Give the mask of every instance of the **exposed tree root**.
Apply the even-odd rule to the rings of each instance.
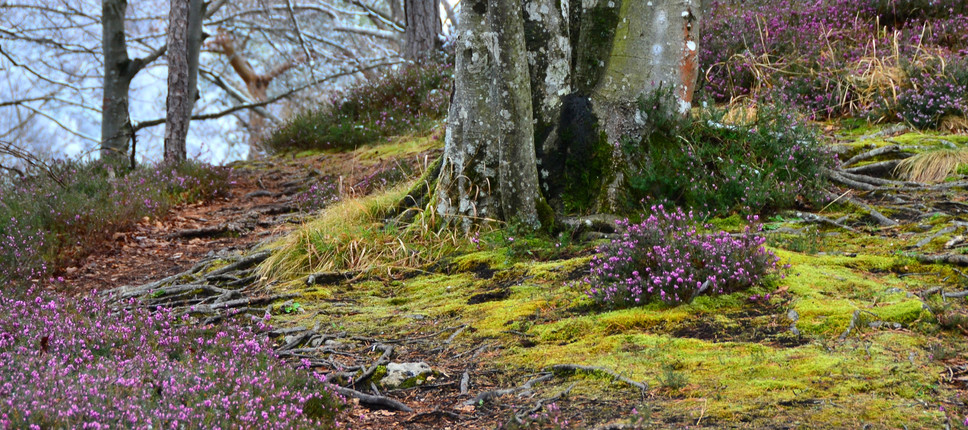
[[[956,254],[942,254],[940,255],[917,255],[916,257],[919,262],[926,263],[938,263],[951,264],[963,266],[968,266],[968,255]]]
[[[359,400],[361,404],[370,407],[393,410],[404,412],[413,412],[413,409],[398,401],[384,396],[370,395],[348,388],[337,385],[331,385],[335,391],[344,396],[355,398]]]

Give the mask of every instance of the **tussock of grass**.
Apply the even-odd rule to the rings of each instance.
[[[957,171],[958,167],[963,164],[968,164],[968,149],[939,149],[921,153],[901,161],[896,170],[905,179],[918,182],[935,183],[944,181],[948,176]]]
[[[272,246],[278,249],[260,268],[261,274],[265,280],[291,280],[311,273],[352,271],[365,272],[381,271],[386,272],[421,268],[438,260],[448,252],[458,248],[463,242],[459,234],[446,228],[438,229],[432,211],[421,212],[413,223],[405,226],[393,226],[384,222],[393,207],[402,200],[414,185],[412,181],[397,186],[382,193],[355,199],[347,199],[331,206],[322,212],[320,216]]]

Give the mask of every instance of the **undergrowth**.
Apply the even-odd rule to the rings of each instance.
[[[38,291],[26,291],[26,299],[0,292],[0,412],[0,428],[250,428],[257,429],[338,428],[336,419],[343,401],[324,384],[326,378],[316,373],[293,368],[277,358],[266,335],[268,316],[252,328],[230,323],[212,327],[165,309],[146,310],[134,303],[119,310],[100,299],[50,296]]]
[[[452,64],[431,63],[426,65],[410,65],[398,70],[388,71],[377,80],[356,87],[334,97],[329,104],[298,115],[287,124],[272,134],[263,144],[274,152],[302,150],[351,150],[363,145],[400,135],[426,132],[448,113],[450,83],[452,79]]]
[[[963,30],[968,24],[968,7],[961,1],[911,0],[822,0],[813,2],[760,0],[742,3],[714,0],[707,14],[700,49],[700,62],[706,70],[703,91],[719,102],[744,101],[766,105],[778,101],[793,104],[818,119],[845,116],[869,117],[876,121],[905,120],[920,128],[939,127],[938,119],[946,114],[965,116],[968,99],[958,78],[967,73],[968,35]]]
[[[357,271],[361,272],[405,270],[417,269],[437,261],[444,255],[467,243],[463,235],[444,227],[439,227],[431,211],[421,212],[412,223],[401,225],[385,222],[393,209],[404,197],[413,184],[407,182],[380,193],[354,199],[345,199],[328,207],[315,219],[273,246],[279,248],[262,266],[262,275],[269,280],[290,280],[312,273]]]
[[[726,121],[724,111],[712,108],[702,110],[697,118],[664,118],[658,115],[648,118],[652,132],[640,142],[627,142],[624,148],[631,160],[642,160],[635,171],[629,173],[629,182],[635,197],[665,201],[713,214],[724,214],[735,211],[751,214],[786,208],[815,200],[824,184],[823,169],[833,165],[834,160],[821,143],[818,132],[810,125],[798,119],[795,113],[778,108],[760,108],[754,118],[746,122]],[[641,109],[645,112],[662,112],[649,108],[657,100],[642,100]]]
[[[0,245],[0,286],[36,281],[51,269],[55,270],[86,255],[102,243],[104,238],[129,227],[147,217],[161,216],[173,205],[209,199],[222,195],[228,190],[229,170],[191,162],[173,166],[159,165],[127,171],[98,162],[58,161],[25,177],[6,178],[0,185]]]
[[[598,248],[599,253],[590,262],[590,275],[585,281],[591,285],[587,295],[606,308],[622,308],[642,305],[657,300],[671,304],[690,302],[694,296],[702,294],[716,295],[733,293],[756,285],[778,269],[778,258],[763,247],[766,240],[760,234],[762,226],[748,227],[741,235],[733,236],[725,232],[708,233],[712,226],[699,224],[695,215],[680,208],[668,211],[661,205],[651,207],[651,214],[640,223],[631,223],[626,220],[619,224],[626,230],[621,236]]]

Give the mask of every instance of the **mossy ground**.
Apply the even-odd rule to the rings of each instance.
[[[600,375],[572,376],[535,387],[546,398],[577,382],[563,404],[563,415],[573,414],[579,427],[608,422],[637,422],[653,426],[861,428],[936,428],[963,423],[967,410],[959,387],[942,382],[944,374],[967,348],[961,333],[939,325],[940,298],[921,299],[917,294],[934,286],[965,290],[968,279],[960,279],[948,266],[920,264],[903,250],[943,227],[948,218],[933,219],[927,231],[907,225],[889,231],[873,228],[857,233],[808,226],[793,212],[778,214],[766,221],[771,247],[788,267],[775,280],[746,292],[716,297],[699,297],[692,303],[674,307],[657,304],[615,311],[597,310],[586,296],[583,281],[595,243],[579,243],[566,235],[553,238],[517,234],[513,229],[486,230],[472,237],[452,236],[446,251],[433,259],[437,262],[396,273],[378,270],[353,282],[306,287],[298,277],[315,270],[303,259],[283,273],[295,280],[274,286],[280,291],[302,293],[301,312],[279,315],[282,324],[333,326],[334,330],[398,339],[463,324],[469,328],[454,342],[468,348],[490,343],[500,348],[488,364],[508,375],[507,385],[521,385],[530,374],[551,365],[568,363],[604,367],[649,384],[649,390],[641,395]],[[342,215],[338,224],[324,212],[319,220],[307,224],[292,237],[332,234],[380,223],[372,214],[353,218]],[[747,222],[737,216],[711,221],[718,228],[738,232]],[[857,216],[848,207],[833,206],[824,214],[830,217]],[[305,241],[288,239],[275,245],[285,247],[305,246]],[[962,310],[963,298],[947,304]],[[918,252],[941,247],[937,240]],[[282,254],[301,255],[297,249],[284,249]],[[569,403],[582,412],[568,412]],[[769,293],[770,299],[750,299]],[[853,320],[856,327],[844,335]]]

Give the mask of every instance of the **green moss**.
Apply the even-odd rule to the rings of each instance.
[[[612,154],[612,146],[608,142],[607,135],[602,130],[592,142],[584,142],[585,147],[565,133],[562,137],[563,142],[579,143],[570,149],[571,156],[566,160],[564,176],[565,180],[565,188],[562,194],[562,200],[565,210],[569,212],[581,212],[589,210],[603,192],[605,187],[608,183],[610,163]],[[598,130],[597,120],[592,128]]]
[[[719,217],[708,220],[708,223],[718,229],[732,232],[739,231],[744,226],[748,224],[745,219],[738,214],[734,214],[724,218]]]
[[[911,299],[900,301],[896,303],[877,308],[875,312],[880,318],[887,322],[907,325],[919,320],[925,316],[930,317],[930,312],[926,311],[923,304],[920,300]]]
[[[432,149],[441,148],[442,142],[429,135],[417,135],[415,136],[405,136],[392,139],[390,143],[374,144],[364,146],[358,149],[354,153],[356,158],[364,166],[387,160],[399,159],[422,153]]]
[[[554,211],[548,203],[544,199],[540,199],[537,203],[536,206],[538,218],[542,228],[549,232],[553,232],[556,228],[555,215]]]
[[[574,83],[577,91],[582,94],[590,94],[607,68],[607,63],[612,52],[616,29],[620,21],[620,13],[623,1],[619,0],[599,1],[595,6],[583,10],[580,22],[580,33],[577,48],[575,63]]]
[[[380,381],[387,375],[388,371],[386,365],[381,365],[376,368],[370,379],[372,381]]]

